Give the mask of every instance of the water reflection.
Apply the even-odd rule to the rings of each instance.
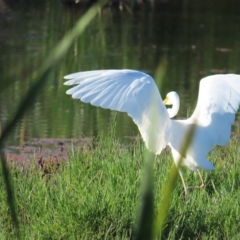
[[[41,137],[64,138],[96,135],[102,130],[106,135],[110,128],[111,119],[115,117],[116,113],[111,111],[93,107],[72,99],[64,93],[68,89],[63,84],[63,76],[76,71],[98,69],[118,69],[127,68],[145,71],[153,76],[160,63],[166,62],[166,72],[163,78],[156,81],[161,90],[161,96],[165,96],[167,92],[173,90],[178,91],[181,97],[181,105],[178,117],[183,118],[194,109],[197,98],[199,80],[204,76],[217,73],[239,72],[240,52],[239,17],[231,7],[225,12],[223,3],[215,5],[196,3],[192,4],[184,1],[186,3],[167,3],[160,6],[149,6],[134,12],[120,11],[108,8],[103,9],[81,37],[77,38],[72,47],[62,62],[60,67],[54,70],[48,80],[48,84],[42,89],[33,107],[18,125],[8,142],[21,143],[27,137]],[[4,127],[7,121],[16,110],[22,98],[35,80],[37,70],[51,50],[74,24],[79,17],[84,13],[85,9],[81,10],[66,9],[60,4],[49,2],[36,7],[8,9],[7,14],[3,13],[3,19],[0,23],[0,69],[2,74],[0,84],[0,128]],[[117,113],[117,136],[134,135],[138,133],[137,129],[130,118],[124,113]]]

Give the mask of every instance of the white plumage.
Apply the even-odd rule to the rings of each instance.
[[[124,69],[126,70],[100,70],[74,73],[64,77],[66,80],[65,85],[77,85],[67,91],[74,98],[93,105],[111,109],[127,113],[137,125],[147,147],[151,151],[158,155],[167,144],[171,147],[174,160],[176,164],[180,157],[180,151],[186,135],[192,124],[196,124],[194,135],[186,154],[181,163],[192,170],[197,170],[201,169],[212,170],[215,168],[206,158],[207,153],[216,145],[226,146],[229,143],[231,131],[231,124],[233,123],[240,104],[240,75],[231,74],[221,75],[214,75],[203,78],[200,82],[199,94],[196,108],[191,117],[185,120],[175,120],[169,119],[176,115],[179,109],[180,101],[177,92],[170,92],[167,97],[163,102],[153,78],[143,72]],[[187,188],[185,184],[180,170],[178,170],[182,179],[185,191],[187,194]],[[173,108],[167,109],[164,105],[171,104]],[[202,188],[204,185],[200,173],[199,173],[202,183]]]

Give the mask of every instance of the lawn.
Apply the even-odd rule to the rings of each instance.
[[[43,171],[36,168],[34,162],[27,168],[11,165],[10,169],[15,196],[19,225],[19,231],[22,239],[132,239],[136,231],[142,198],[143,177],[146,169],[146,157],[144,144],[139,140],[129,143],[124,143],[112,136],[106,137],[101,136],[97,139],[98,145],[89,145],[69,152],[70,161],[62,163],[57,169],[53,166],[49,175],[44,175]],[[240,217],[240,162],[239,137],[233,137],[229,146],[225,148],[217,147],[209,154],[209,158],[216,167],[216,171],[210,172],[202,171],[206,185],[205,189],[195,189],[190,191],[188,197],[184,196],[182,183],[179,177],[175,188],[167,217],[159,239],[239,239]],[[170,152],[166,149],[153,163],[153,171],[154,217],[156,217],[156,210],[162,198],[162,189],[168,179],[168,174],[173,163]],[[14,231],[6,198],[5,184],[3,180],[2,171],[0,171],[0,214],[0,239],[15,239]],[[186,169],[183,174],[188,185],[197,185],[201,182],[196,174]]]

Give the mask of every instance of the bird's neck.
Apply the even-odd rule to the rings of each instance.
[[[179,110],[180,104],[179,100],[178,102],[176,102],[173,106],[172,104],[172,108],[168,108],[167,110],[170,118],[172,118],[176,116]]]

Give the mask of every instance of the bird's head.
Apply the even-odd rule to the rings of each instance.
[[[176,92],[172,91],[173,92],[169,92],[166,96],[166,97],[163,102],[165,105],[173,105],[177,102],[179,102],[179,96]]]
[[[176,92],[172,91],[173,92],[169,92],[166,96],[166,97],[163,102],[166,105],[172,105],[172,108],[168,108],[169,117],[172,118],[177,115],[180,105],[180,100],[179,96]]]

